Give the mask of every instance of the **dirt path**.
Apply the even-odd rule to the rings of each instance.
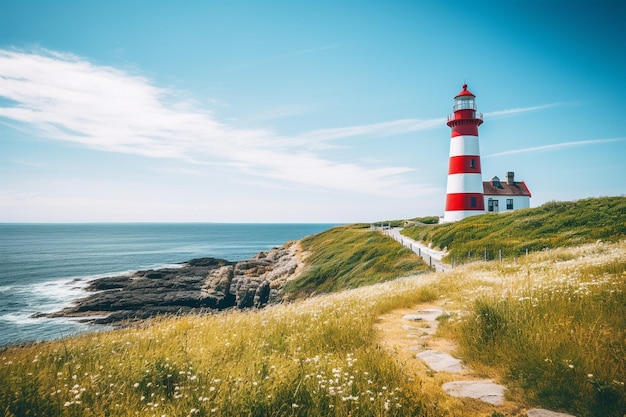
[[[506,416],[551,417],[575,417],[570,415],[536,408],[528,409],[522,405],[506,399],[507,388],[499,384],[495,375],[480,374],[464,364],[456,357],[457,345],[453,340],[441,337],[437,333],[439,321],[450,313],[445,310],[443,301],[431,304],[421,304],[409,309],[398,309],[381,316],[377,324],[381,346],[396,356],[408,375],[419,381],[421,391],[432,394],[434,398],[443,398],[440,405],[441,411],[450,410],[451,415],[458,415],[459,409],[464,411],[459,415],[476,416],[492,416],[494,412]]]
[[[452,269],[451,265],[443,263],[442,259],[446,254],[445,252],[433,249],[415,240],[401,234],[402,228],[393,228],[389,229],[385,229],[384,233],[393,238],[402,245],[410,249],[421,257],[431,266],[437,271],[444,272]]]

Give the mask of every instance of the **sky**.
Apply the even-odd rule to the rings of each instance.
[[[51,1],[0,1],[0,222],[256,222],[353,223],[444,214],[450,137],[446,119],[464,82],[474,94],[484,121],[479,130],[483,181],[514,170],[516,180],[524,180],[532,193],[531,208],[549,201],[625,195],[626,119],[624,92],[626,81],[626,2],[565,0],[387,1],[260,1],[164,0]]]

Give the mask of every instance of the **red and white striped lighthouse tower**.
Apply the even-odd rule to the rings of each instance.
[[[475,96],[468,89],[465,83],[463,89],[455,98],[453,114],[449,115],[447,124],[451,129],[451,139],[446,201],[444,222],[454,222],[469,216],[484,213],[484,198],[479,148],[478,127],[483,123],[482,114],[476,112]]]

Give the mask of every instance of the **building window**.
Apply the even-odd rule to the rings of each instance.
[[[471,169],[475,169],[476,167],[475,159],[470,159],[470,167]]]
[[[489,212],[493,212],[494,210],[494,203],[493,199],[490,198],[488,201],[488,210]]]
[[[506,203],[507,205],[507,210],[513,210],[513,199],[507,199]]]
[[[476,198],[475,197],[471,197],[470,204],[470,205],[472,208],[476,208],[477,204]]]

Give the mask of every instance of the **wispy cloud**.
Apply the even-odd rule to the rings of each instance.
[[[548,104],[541,105],[528,107],[522,107],[510,109],[500,110],[488,112],[484,113],[484,116],[491,117],[500,117],[517,115],[518,114],[547,109],[564,105],[566,103],[552,103]]]
[[[311,187],[376,194],[399,193],[420,187],[407,179],[412,167],[383,166],[379,163],[331,160],[319,152],[332,141],[359,136],[385,137],[438,127],[445,123],[445,118],[421,119],[403,119],[371,124],[315,130],[293,137],[286,137],[266,129],[243,128],[221,121],[196,102],[181,100],[179,92],[159,87],[140,74],[95,64],[75,55],[44,50],[26,51],[4,49],[0,54],[0,122],[19,129],[27,129],[41,137],[74,143],[95,150],[141,155],[145,157],[175,159],[193,165],[192,173],[198,174],[202,166],[222,166],[256,178]],[[540,106],[505,110],[486,113],[490,116],[510,115],[553,107],[558,103]],[[339,44],[293,52],[284,56],[306,54],[340,47]],[[518,150],[507,153],[528,152],[532,150]]]
[[[531,147],[513,150],[505,151],[484,156],[485,158],[489,158],[507,155],[526,153],[558,150],[562,149],[590,145],[596,145],[608,143],[619,142],[626,141],[626,138],[613,138],[609,139],[604,139],[586,140],[565,142],[554,144]]]
[[[387,193],[395,187],[396,191],[410,186],[405,175],[413,168],[372,166],[328,159],[316,154],[312,148],[303,147],[300,141],[282,137],[265,129],[244,129],[219,121],[210,113],[195,103],[179,100],[176,92],[155,86],[148,78],[111,67],[97,65],[74,55],[49,51],[26,52],[15,50],[0,50],[0,97],[7,99],[0,107],[0,119],[30,129],[41,137],[76,143],[95,150],[133,154],[154,158],[170,158],[201,166],[207,164],[223,164],[249,175],[307,186],[376,194]],[[414,128],[420,121],[396,121],[377,128],[373,125],[361,128],[361,132],[389,129],[397,132]],[[312,132],[320,137],[333,137],[332,130]],[[339,135],[345,137],[349,131],[345,130]]]
[[[357,136],[364,136],[385,137],[440,127],[446,123],[447,118],[441,117],[442,118],[422,119],[401,119],[392,121],[370,124],[345,127],[322,129],[311,131],[298,136],[299,140],[319,143],[320,142],[340,139]],[[513,116],[523,113],[545,109],[562,105],[562,103],[554,103],[530,107],[524,107],[501,110],[484,113],[484,116],[490,117]]]
[[[393,121],[371,124],[346,127],[323,129],[316,130],[300,135],[299,139],[303,140],[320,141],[326,141],[357,136],[371,135],[372,136],[390,136],[438,127],[445,123],[446,118],[435,118],[433,119],[402,119]]]

